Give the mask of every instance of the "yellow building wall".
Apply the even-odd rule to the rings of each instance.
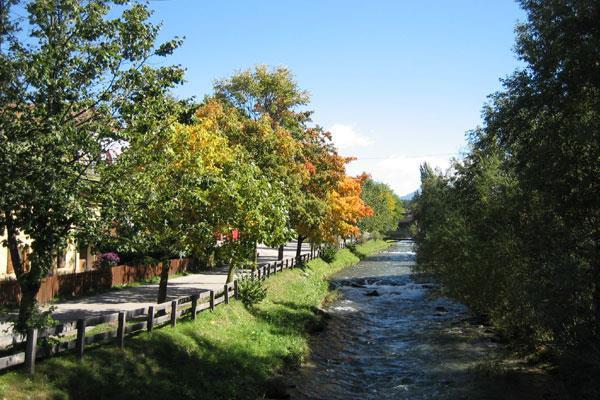
[[[63,274],[68,273],[81,272],[87,269],[91,269],[95,260],[95,256],[89,246],[82,252],[83,258],[80,258],[80,253],[78,247],[77,242],[71,241],[64,252],[64,265],[62,268],[58,268],[58,260],[54,259],[54,265],[51,273]],[[15,273],[8,273],[9,257],[9,252],[7,247],[1,243],[6,239],[6,232],[4,232],[2,237],[0,237],[0,280],[3,279],[15,278]],[[20,238],[23,243],[27,244],[31,242],[25,235],[21,235]]]

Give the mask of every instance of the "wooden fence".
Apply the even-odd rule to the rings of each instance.
[[[161,274],[162,263],[154,265],[121,265],[109,268],[86,271],[78,273],[60,274],[46,277],[42,279],[41,286],[36,299],[41,305],[58,296],[67,297],[78,297],[101,290],[106,290],[112,287],[150,279]],[[19,286],[15,280],[0,281],[0,304],[18,304],[21,296]],[[170,263],[170,275],[185,272],[191,264],[191,259],[172,259]]]
[[[235,280],[217,291],[203,290],[189,296],[183,297],[167,302],[137,309],[65,322],[59,325],[41,330],[32,329],[28,332],[25,342],[25,351],[0,358],[0,371],[18,366],[25,365],[26,370],[30,373],[34,373],[36,360],[50,357],[74,350],[78,358],[82,357],[88,345],[95,344],[115,343],[122,349],[125,344],[125,339],[128,335],[145,330],[149,332],[162,325],[176,326],[178,318],[184,317],[194,320],[197,314],[208,310],[212,310],[220,304],[227,304],[233,298],[238,299],[238,281]],[[244,273],[255,279],[264,279],[287,268],[292,268],[298,264],[295,257],[260,265],[254,270]],[[303,263],[319,256],[319,249],[301,256],[299,261]],[[98,333],[89,332],[100,325],[104,325],[102,331]],[[53,338],[57,340],[42,340],[46,338]]]

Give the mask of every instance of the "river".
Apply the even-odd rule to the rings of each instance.
[[[493,332],[483,326],[472,323],[467,308],[436,294],[435,283],[416,281],[411,269],[414,265],[415,255],[411,241],[399,241],[388,250],[334,275],[331,281],[341,292],[340,298],[326,308],[330,318],[325,331],[314,336],[311,341],[311,357],[293,378],[292,399],[453,399],[490,398],[488,390],[483,390],[474,377],[478,364],[491,357],[498,348]]]

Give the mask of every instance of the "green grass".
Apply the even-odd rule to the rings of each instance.
[[[250,311],[240,303],[233,301],[230,305],[217,307],[215,312],[200,313],[196,321],[180,322],[175,329],[168,327],[126,339],[126,348],[122,351],[113,346],[98,347],[87,352],[82,361],[78,361],[72,356],[57,357],[38,364],[35,376],[31,377],[19,371],[10,372],[0,376],[0,399],[48,399],[52,398],[119,399],[142,398],[146,400],[171,398],[184,399],[254,399],[263,397],[266,379],[273,374],[285,373],[298,367],[308,352],[308,331],[323,323],[316,308],[331,295],[326,279],[330,274],[359,261],[358,257],[346,249],[339,251],[331,265],[319,259],[309,262],[304,269],[287,270],[266,280],[267,299]],[[384,248],[383,243],[367,243],[357,246],[362,254],[372,254]]]
[[[388,248],[391,245],[392,241],[382,240],[372,240],[365,243],[356,246],[355,255],[362,259],[368,256],[376,253]]]

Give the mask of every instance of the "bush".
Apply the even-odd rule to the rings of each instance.
[[[334,245],[328,244],[323,247],[321,251],[320,258],[324,261],[328,263],[330,263],[334,260],[338,250]]]
[[[108,252],[100,255],[99,260],[100,266],[103,268],[111,268],[115,266],[120,262],[120,258],[116,253],[112,252]]]
[[[346,248],[352,252],[352,253],[356,254],[357,248],[357,244],[354,242],[349,242],[346,246]]]
[[[246,308],[250,308],[264,300],[267,294],[267,290],[263,285],[263,281],[260,279],[253,279],[253,278],[245,276],[238,280],[238,294],[240,299]]]
[[[383,234],[377,231],[375,231],[371,233],[370,238],[373,240],[382,240],[383,238]]]

